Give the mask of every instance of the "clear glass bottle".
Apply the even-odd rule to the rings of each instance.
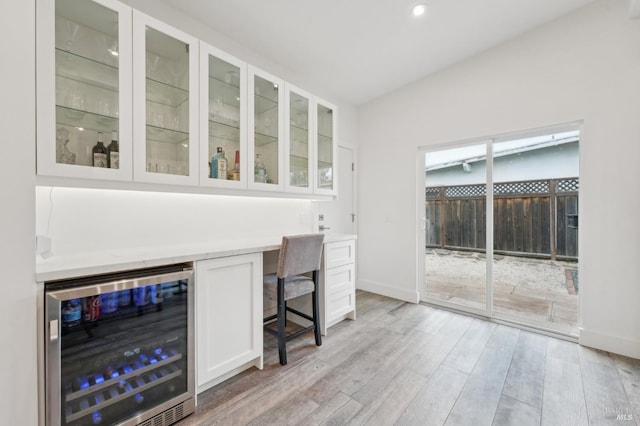
[[[234,168],[232,171],[232,179],[236,181],[240,181],[240,151],[235,150],[235,157]]]
[[[118,169],[119,167],[119,147],[117,137],[117,130],[112,130],[111,142],[107,148],[107,160],[109,168]]]
[[[92,152],[93,167],[99,167],[106,168],[108,165],[107,154],[107,150],[103,142],[103,133],[98,131],[98,139],[97,144],[93,147]]]
[[[210,177],[220,179],[227,179],[228,162],[222,149],[222,147],[217,147],[217,151],[216,155],[212,158],[211,163],[211,173]]]
[[[266,169],[263,162],[261,154],[256,154],[255,167],[255,176],[254,178],[255,182],[264,183],[266,183]]]

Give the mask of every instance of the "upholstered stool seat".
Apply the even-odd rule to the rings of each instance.
[[[289,277],[285,280],[284,295],[285,301],[313,292],[315,287],[314,281],[310,277],[299,275]],[[263,282],[264,282],[263,290],[266,297],[277,302],[277,281],[278,279],[276,274],[268,274],[264,276]]]
[[[324,234],[308,234],[288,237],[283,237],[279,257],[277,273],[265,275],[263,281],[263,292],[264,296],[277,302],[277,313],[264,319],[265,324],[277,318],[277,331],[265,326],[265,330],[278,338],[278,343],[280,364],[287,365],[286,348],[286,341],[304,334],[310,330],[314,330],[316,346],[321,346],[321,340],[318,301],[318,279]],[[299,330],[287,336],[285,332],[287,310],[312,322],[311,326]],[[287,306],[287,300],[293,299],[311,293],[312,301],[312,315],[310,316],[297,310]]]

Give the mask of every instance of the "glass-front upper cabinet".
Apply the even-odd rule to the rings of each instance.
[[[201,41],[200,48],[200,177],[200,185],[233,188],[247,188],[247,101],[246,64],[231,56]]]
[[[336,137],[337,117],[336,107],[324,101],[318,100],[316,107],[316,144],[315,165],[316,175],[314,181],[314,193],[320,194],[333,195],[337,195],[337,141]]]
[[[312,130],[314,122],[312,108],[311,95],[288,84],[286,85],[285,100],[286,107],[285,114],[286,132],[285,161],[285,190],[291,192],[310,193],[313,189],[312,181],[313,177],[312,169],[313,165],[313,148],[315,139]]]
[[[198,185],[198,44],[195,38],[135,10],[133,16],[134,134],[134,180],[148,182],[166,183],[184,185]]]
[[[115,0],[74,1],[70,0],[51,1],[39,1],[37,5],[38,29],[37,39],[38,59],[37,76],[38,98],[37,109],[38,119],[37,172],[42,175],[117,180],[132,180],[131,117],[131,9]]]
[[[248,176],[248,187],[254,189],[273,191],[282,191],[284,187],[284,118],[284,85],[282,80],[253,67],[249,66],[248,71],[249,110],[248,115],[248,155],[249,159]]]

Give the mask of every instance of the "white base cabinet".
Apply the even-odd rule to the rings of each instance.
[[[251,366],[263,369],[263,310],[262,293],[263,277],[261,252],[200,261],[196,263],[196,338],[197,392],[199,393]]]
[[[320,288],[319,301],[321,316],[321,334],[326,335],[329,327],[347,318],[354,320],[356,316],[355,293],[355,239],[335,242],[325,243],[320,274]]]
[[[328,328],[347,318],[352,320],[356,319],[355,280],[355,239],[339,241],[333,241],[324,243],[319,280],[319,295],[320,327],[322,335],[327,335]],[[290,300],[288,305],[311,316],[312,311],[311,299],[310,295]],[[265,256],[264,273],[274,273],[277,267],[277,253]],[[293,313],[289,313],[286,318],[302,326],[309,326],[311,322]],[[276,314],[276,303],[266,299],[264,309],[264,316]]]

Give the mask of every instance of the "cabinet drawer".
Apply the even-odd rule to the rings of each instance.
[[[345,241],[329,243],[325,244],[325,251],[324,255],[326,268],[328,269],[355,262],[355,243],[354,239],[349,241]]]
[[[341,318],[346,314],[355,310],[355,291],[351,289],[338,292],[332,295],[327,295],[327,323],[330,324],[337,318]]]
[[[325,286],[325,291],[328,296],[346,290],[353,290],[355,287],[355,264],[350,264],[344,265],[329,269],[326,271]]]

